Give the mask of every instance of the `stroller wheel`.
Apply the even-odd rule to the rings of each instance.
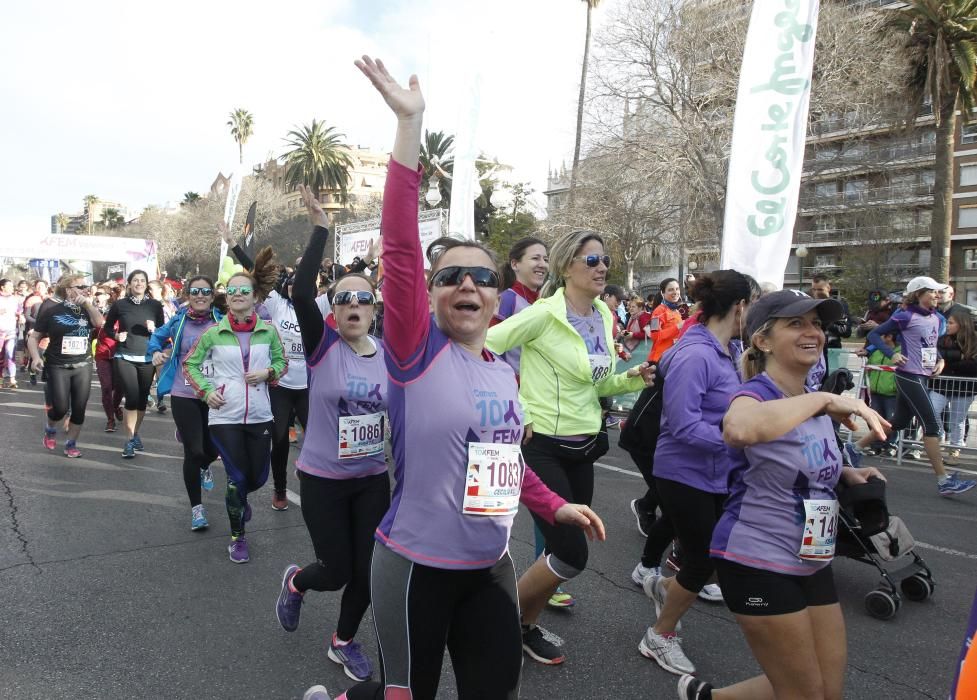
[[[907,577],[901,581],[900,587],[904,595],[910,600],[916,602],[924,601],[932,595],[934,591],[935,585],[931,579],[921,574],[917,573]]]
[[[881,620],[887,620],[894,617],[900,606],[901,602],[897,594],[890,593],[889,591],[880,589],[869,592],[865,597],[864,602],[867,611],[871,616]]]

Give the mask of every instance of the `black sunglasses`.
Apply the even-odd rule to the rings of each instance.
[[[351,304],[354,297],[359,305],[374,305],[376,302],[374,293],[366,291],[356,291],[344,290],[334,294],[333,299],[333,304],[342,306]]]
[[[593,268],[598,266],[602,262],[604,266],[609,268],[611,264],[611,259],[609,255],[600,255],[592,254],[587,256],[582,255],[573,257],[572,260],[584,260],[587,267]]]
[[[466,276],[470,276],[476,286],[483,287],[500,288],[500,278],[497,271],[487,267],[453,266],[447,266],[437,271],[431,278],[430,282],[432,286],[440,287],[449,286],[457,286],[461,284]]]
[[[189,287],[189,294],[192,296],[211,296],[213,292],[213,289],[209,287]]]

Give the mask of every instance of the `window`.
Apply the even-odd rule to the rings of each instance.
[[[835,256],[828,254],[826,255],[815,255],[815,268],[830,268],[835,266]]]
[[[919,173],[921,185],[922,184],[931,188],[935,182],[935,172],[932,170],[924,170]]]
[[[930,265],[931,257],[931,250],[927,248],[917,250],[917,264],[921,267],[925,268]]]
[[[845,183],[844,189],[846,198],[849,199],[858,199],[868,188],[868,184],[866,180],[850,180]]]
[[[820,198],[833,197],[838,193],[836,182],[823,182],[815,184],[815,195]]]
[[[903,173],[895,173],[889,176],[890,185],[894,188],[913,187],[916,183],[915,177],[913,173],[901,172]]]
[[[959,211],[958,224],[958,228],[977,228],[977,207],[970,206],[972,207],[961,207]]]
[[[816,230],[821,231],[830,231],[837,228],[834,217],[826,216],[828,217],[819,217],[816,221]]]
[[[977,124],[970,124],[968,125],[964,125],[962,129],[962,135],[961,142],[964,144],[972,144],[977,143]]]
[[[826,144],[817,148],[815,152],[815,159],[818,161],[830,161],[837,157],[839,153],[839,148],[833,144]]]
[[[972,165],[962,165],[960,169],[960,187],[977,186],[977,164]]]
[[[964,266],[965,270],[977,270],[977,248],[966,248],[964,251]]]

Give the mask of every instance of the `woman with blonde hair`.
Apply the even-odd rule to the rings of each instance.
[[[102,326],[104,319],[90,297],[90,286],[84,283],[85,275],[69,274],[61,277],[56,286],[57,301],[46,304],[38,314],[35,325],[28,337],[28,346],[32,361],[32,368],[35,373],[45,369],[46,383],[45,396],[48,409],[43,441],[44,447],[49,450],[55,450],[56,425],[70,412],[64,455],[76,459],[82,455],[76,444],[84,421],[86,408],[91,388],[92,365],[90,361],[92,332]],[[49,338],[49,344],[42,359],[38,343],[42,338]]]
[[[601,299],[611,259],[605,254],[602,236],[590,230],[574,230],[565,235],[551,247],[549,275],[537,303],[489,329],[486,344],[493,352],[502,353],[521,346],[520,396],[526,415],[523,455],[545,485],[567,501],[589,505],[593,498],[594,462],[610,448],[599,397],[641,390],[653,375],[647,363],[617,374],[613,313]],[[532,659],[544,664],[560,664],[565,659],[560,649],[545,639],[535,622],[558,586],[583,572],[589,555],[586,537],[578,528],[550,522],[534,514],[534,520],[547,541],[543,555],[519,580],[519,598],[523,621],[523,648]]]

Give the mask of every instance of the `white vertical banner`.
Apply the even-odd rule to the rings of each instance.
[[[233,223],[237,202],[241,191],[242,179],[240,174],[236,172],[230,176],[227,188],[227,194],[225,204],[224,220],[230,230],[233,232]],[[220,248],[220,254],[218,270],[220,270],[224,260],[228,253],[228,247],[226,242],[222,238]]]
[[[819,0],[754,0],[742,65],[735,112],[724,221],[721,266],[752,275],[761,283],[767,282],[782,288],[796,216],[805,145],[819,5]]]
[[[469,84],[468,94],[463,96],[460,116],[455,135],[453,155],[454,159],[448,229],[449,235],[455,236],[471,240],[475,240],[474,219],[474,200],[480,196],[481,191],[475,162],[478,157],[477,138],[480,108],[480,97],[482,82],[480,70],[474,66],[474,75]]]

